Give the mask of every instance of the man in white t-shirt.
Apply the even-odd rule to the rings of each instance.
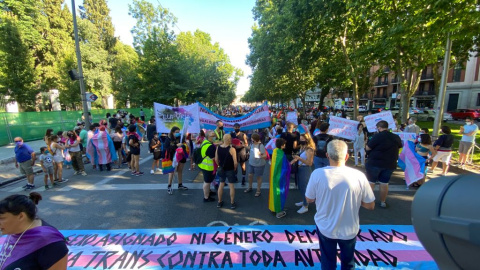
[[[322,270],[331,269],[336,269],[337,247],[337,243],[340,248],[340,259],[342,269],[355,269],[354,254],[356,239],[359,229],[359,212],[360,206],[373,211],[375,204],[375,197],[364,173],[352,168],[344,166],[348,156],[347,152],[348,148],[345,142],[338,140],[333,140],[327,146],[327,156],[331,165],[329,166],[317,169],[312,173],[307,187],[305,196],[308,203],[316,202],[316,208],[315,221],[319,237],[321,256],[321,266]]]

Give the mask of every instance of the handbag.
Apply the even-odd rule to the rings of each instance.
[[[68,149],[67,151],[66,149],[65,155],[65,159],[67,162],[71,162],[71,156]]]
[[[166,158],[162,159],[162,168],[163,174],[167,174],[175,172],[174,171],[174,169],[173,164],[168,152],[168,148],[165,153],[165,157]]]

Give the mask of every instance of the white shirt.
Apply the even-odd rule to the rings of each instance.
[[[359,210],[362,202],[369,203],[373,202],[375,198],[365,174],[355,169],[346,166],[338,167],[329,166],[317,169],[312,173],[308,183],[305,196],[310,199],[315,199],[316,209],[315,222],[321,233],[325,236],[332,239],[349,240],[355,238],[359,230]]]

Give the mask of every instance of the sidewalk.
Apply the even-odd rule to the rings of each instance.
[[[0,186],[16,181],[25,177],[21,174],[18,168],[15,167],[15,154],[14,152],[15,144],[11,144],[0,147]],[[40,154],[40,147],[46,146],[45,141],[41,140],[26,142],[24,143],[28,145],[36,152],[37,158],[38,158]],[[40,164],[37,161],[34,168],[34,173],[38,173],[42,171]]]

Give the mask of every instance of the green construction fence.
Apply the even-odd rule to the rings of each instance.
[[[51,128],[55,131],[61,131],[72,130],[76,125],[77,121],[80,121],[82,116],[82,111],[45,111],[43,112],[31,112],[9,113],[0,113],[0,145],[3,146],[13,142],[13,138],[18,137],[22,137],[26,141],[38,140],[43,138],[47,129]],[[146,120],[148,120],[153,113],[153,108],[128,108],[126,109],[113,109],[91,110],[92,119],[94,123],[106,118],[107,113],[115,113],[119,110],[126,111],[133,114],[135,116],[140,116],[140,109],[144,110]]]

